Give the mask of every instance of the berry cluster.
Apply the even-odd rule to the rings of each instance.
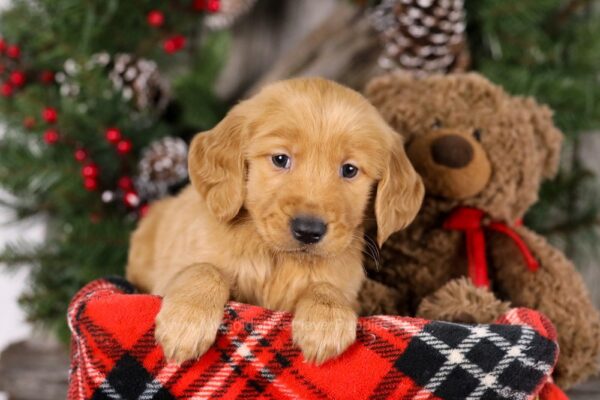
[[[44,142],[51,146],[60,143],[74,148],[74,158],[81,166],[82,185],[87,191],[96,192],[102,189],[101,172],[100,167],[93,161],[88,150],[81,144],[62,137],[58,128],[59,115],[57,109],[50,107],[43,107],[41,114],[41,120],[48,125],[42,136]],[[115,189],[109,189],[110,185],[105,187],[101,196],[103,202],[108,203],[120,198],[127,208],[138,211],[142,216],[145,212],[147,205],[142,203],[133,183],[133,179],[128,174],[123,174],[117,180]],[[116,153],[120,156],[122,165],[126,166],[126,161],[123,157],[129,155],[133,149],[133,144],[130,138],[124,136],[118,127],[109,127],[104,130],[104,139],[113,146]],[[26,129],[33,129],[37,123],[34,117],[27,117],[23,120],[23,124]]]
[[[21,48],[16,44],[10,44],[4,39],[0,37],[0,96],[5,97],[11,97],[24,87],[29,82],[36,79],[43,84],[52,84],[54,81],[54,72],[46,70],[37,73],[34,71],[26,71],[21,58]]]
[[[166,53],[171,54],[178,52],[185,47],[187,40],[185,34],[169,32],[164,34],[166,37],[163,42],[163,49]],[[194,0],[191,5],[192,11],[199,13],[216,13],[221,9],[220,0]],[[156,29],[162,29],[166,31],[166,26],[167,18],[164,12],[158,9],[154,9],[147,13],[146,19],[149,26]]]
[[[105,188],[102,192],[101,197],[102,201],[106,203],[113,202],[117,197],[121,197],[124,204],[131,209],[137,209],[140,205],[140,199],[134,187],[132,178],[128,175],[121,175],[116,182],[117,189]],[[87,150],[80,145],[76,145],[74,156],[77,162],[82,164],[81,172],[84,188],[89,191],[97,191],[101,189],[100,179],[101,175],[100,167],[91,159]],[[115,150],[121,157],[129,154],[133,148],[132,141],[128,138],[123,136],[121,130],[116,127],[109,127],[104,132],[104,137],[108,143],[114,146]]]

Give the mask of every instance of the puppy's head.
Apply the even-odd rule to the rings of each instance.
[[[190,176],[193,185],[204,199],[214,216],[225,223],[233,220],[242,208],[246,209],[261,238],[275,251],[308,253],[322,256],[339,254],[349,247],[358,234],[372,191],[376,186],[375,213],[378,226],[378,244],[382,244],[389,235],[410,223],[419,209],[423,195],[423,184],[406,157],[401,137],[387,125],[372,106],[358,93],[332,82],[315,78],[303,78],[276,83],[267,87],[254,97],[239,104],[211,131],[199,134],[192,142],[189,159]]]

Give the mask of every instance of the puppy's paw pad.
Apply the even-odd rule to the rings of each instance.
[[[204,310],[193,307],[164,303],[157,317],[155,335],[156,341],[162,346],[165,356],[168,360],[180,363],[190,360],[196,359],[205,353],[211,347],[215,340],[222,316],[222,310]]]
[[[300,347],[306,361],[319,365],[342,354],[347,348],[355,342],[356,338],[356,330],[357,318],[355,313],[350,309],[336,308],[318,310],[313,313],[296,315],[292,324],[293,337],[294,343]]]

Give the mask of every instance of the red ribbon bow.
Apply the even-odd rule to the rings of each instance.
[[[469,270],[469,275],[475,286],[482,287],[490,287],[487,262],[485,237],[484,230],[487,229],[502,233],[511,238],[520,251],[527,266],[530,271],[534,272],[538,270],[539,264],[519,234],[506,224],[498,221],[493,221],[488,223],[484,223],[485,213],[481,210],[469,207],[459,207],[453,211],[445,221],[443,227],[450,230],[464,231],[466,235],[466,240]],[[515,225],[520,225],[522,221],[517,221]]]

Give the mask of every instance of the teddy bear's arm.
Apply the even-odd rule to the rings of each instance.
[[[560,348],[560,354],[555,376],[557,383],[563,387],[568,387],[588,377],[597,371],[600,351],[600,316],[592,303],[582,278],[574,266],[560,251],[553,247],[542,237],[524,227],[517,227],[517,231],[539,262],[539,269],[535,272],[530,271],[525,264],[521,254],[513,242],[505,236],[498,234],[493,234],[490,239],[490,247],[493,269],[493,281],[496,288],[516,306],[523,306],[539,310],[550,318],[556,327],[558,333]]]
[[[511,304],[500,301],[489,289],[475,287],[468,278],[463,277],[451,280],[432,294],[424,298],[420,304],[417,311],[417,317],[435,320],[440,320],[463,323],[492,323],[500,316],[509,310]]]
[[[402,315],[399,311],[402,301],[400,294],[398,291],[374,280],[367,278],[364,282],[358,296],[359,310],[360,315],[364,316],[379,315]]]

